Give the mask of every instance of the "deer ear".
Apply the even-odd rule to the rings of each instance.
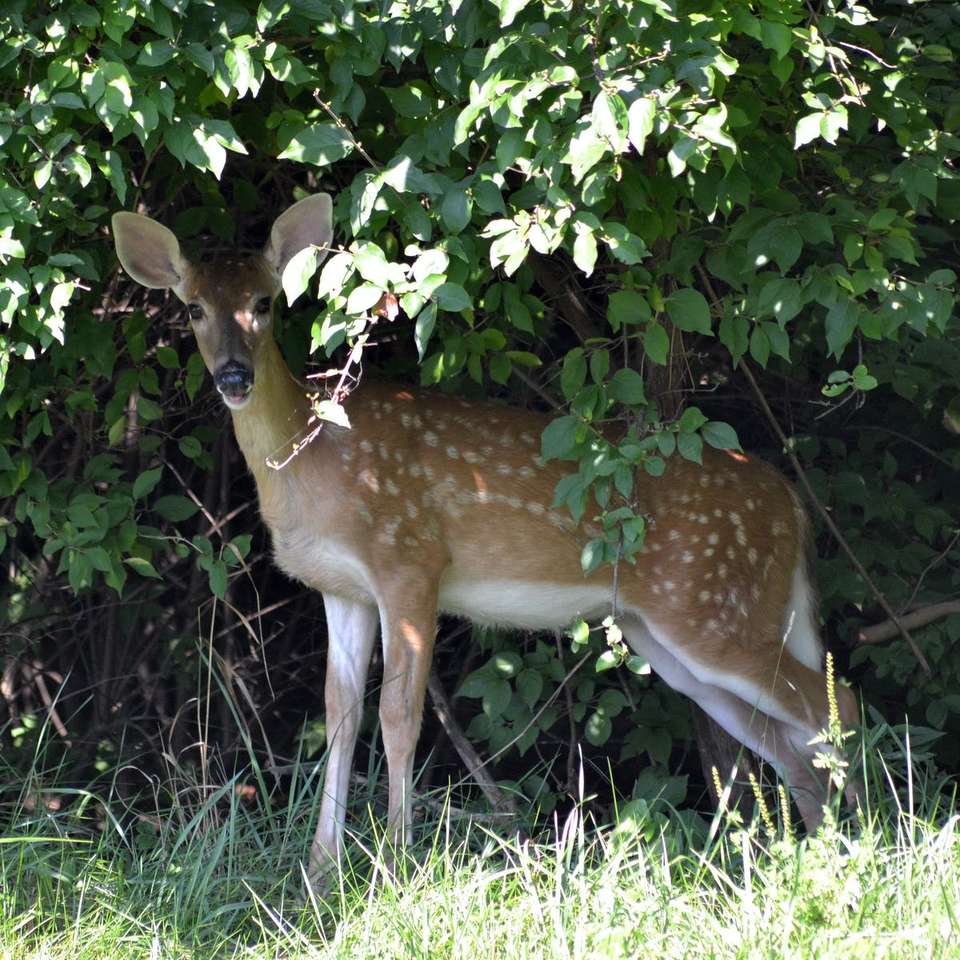
[[[284,268],[293,256],[310,245],[320,247],[318,262],[326,257],[332,236],[332,200],[328,194],[320,193],[306,198],[295,203],[279,216],[272,226],[270,238],[264,250],[264,256],[278,276],[282,276]]]
[[[184,273],[184,263],[180,250],[179,242],[173,232],[151,218],[131,212],[118,212],[112,216],[112,226],[117,255],[125,271],[136,281],[147,288],[178,288]]]

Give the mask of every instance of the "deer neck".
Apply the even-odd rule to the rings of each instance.
[[[259,350],[254,365],[254,388],[249,402],[240,409],[231,411],[237,440],[249,468],[254,475],[259,488],[278,472],[270,463],[282,463],[291,455],[293,443],[305,435],[310,409],[304,388],[294,377],[287,366],[275,342],[271,339]]]

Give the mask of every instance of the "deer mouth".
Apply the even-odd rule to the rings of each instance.
[[[249,402],[252,390],[242,394],[236,393],[231,393],[223,390],[219,390],[222,398],[226,406],[232,410],[238,410],[246,406]]]
[[[228,408],[234,410],[241,409],[249,402],[252,392],[254,380],[253,369],[231,359],[217,370],[214,376],[214,381],[217,389]]]

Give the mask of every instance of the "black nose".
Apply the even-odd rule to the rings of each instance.
[[[227,398],[245,398],[251,390],[254,382],[254,375],[252,369],[234,360],[230,360],[221,366],[214,375],[215,384],[219,392]]]

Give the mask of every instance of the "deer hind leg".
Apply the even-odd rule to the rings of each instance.
[[[380,609],[384,654],[384,667],[379,712],[388,770],[388,833],[395,843],[402,844],[408,841],[412,827],[412,787],[415,750],[420,731],[425,692],[431,664],[437,624],[437,583],[405,583],[380,600]]]
[[[360,727],[366,680],[379,619],[377,607],[350,601],[331,595],[323,595],[328,631],[328,648],[325,690],[325,715],[328,752],[319,820],[311,850],[309,875],[315,879],[328,867],[339,862],[342,850],[349,780],[355,746]]]
[[[693,664],[675,646],[655,637],[640,619],[630,618],[623,623],[624,634],[633,649],[648,660],[653,668],[669,685],[693,699],[726,731],[770,763],[788,782],[807,829],[813,831],[822,819],[822,806],[828,791],[826,780],[812,765],[813,756],[821,748],[808,743],[828,721],[824,676],[799,663],[786,651],[777,650],[777,665],[765,664],[770,672],[764,673],[763,664],[747,672],[733,674],[728,663],[725,671]],[[749,680],[756,675],[772,679],[766,688]],[[776,712],[769,708],[775,699]]]

